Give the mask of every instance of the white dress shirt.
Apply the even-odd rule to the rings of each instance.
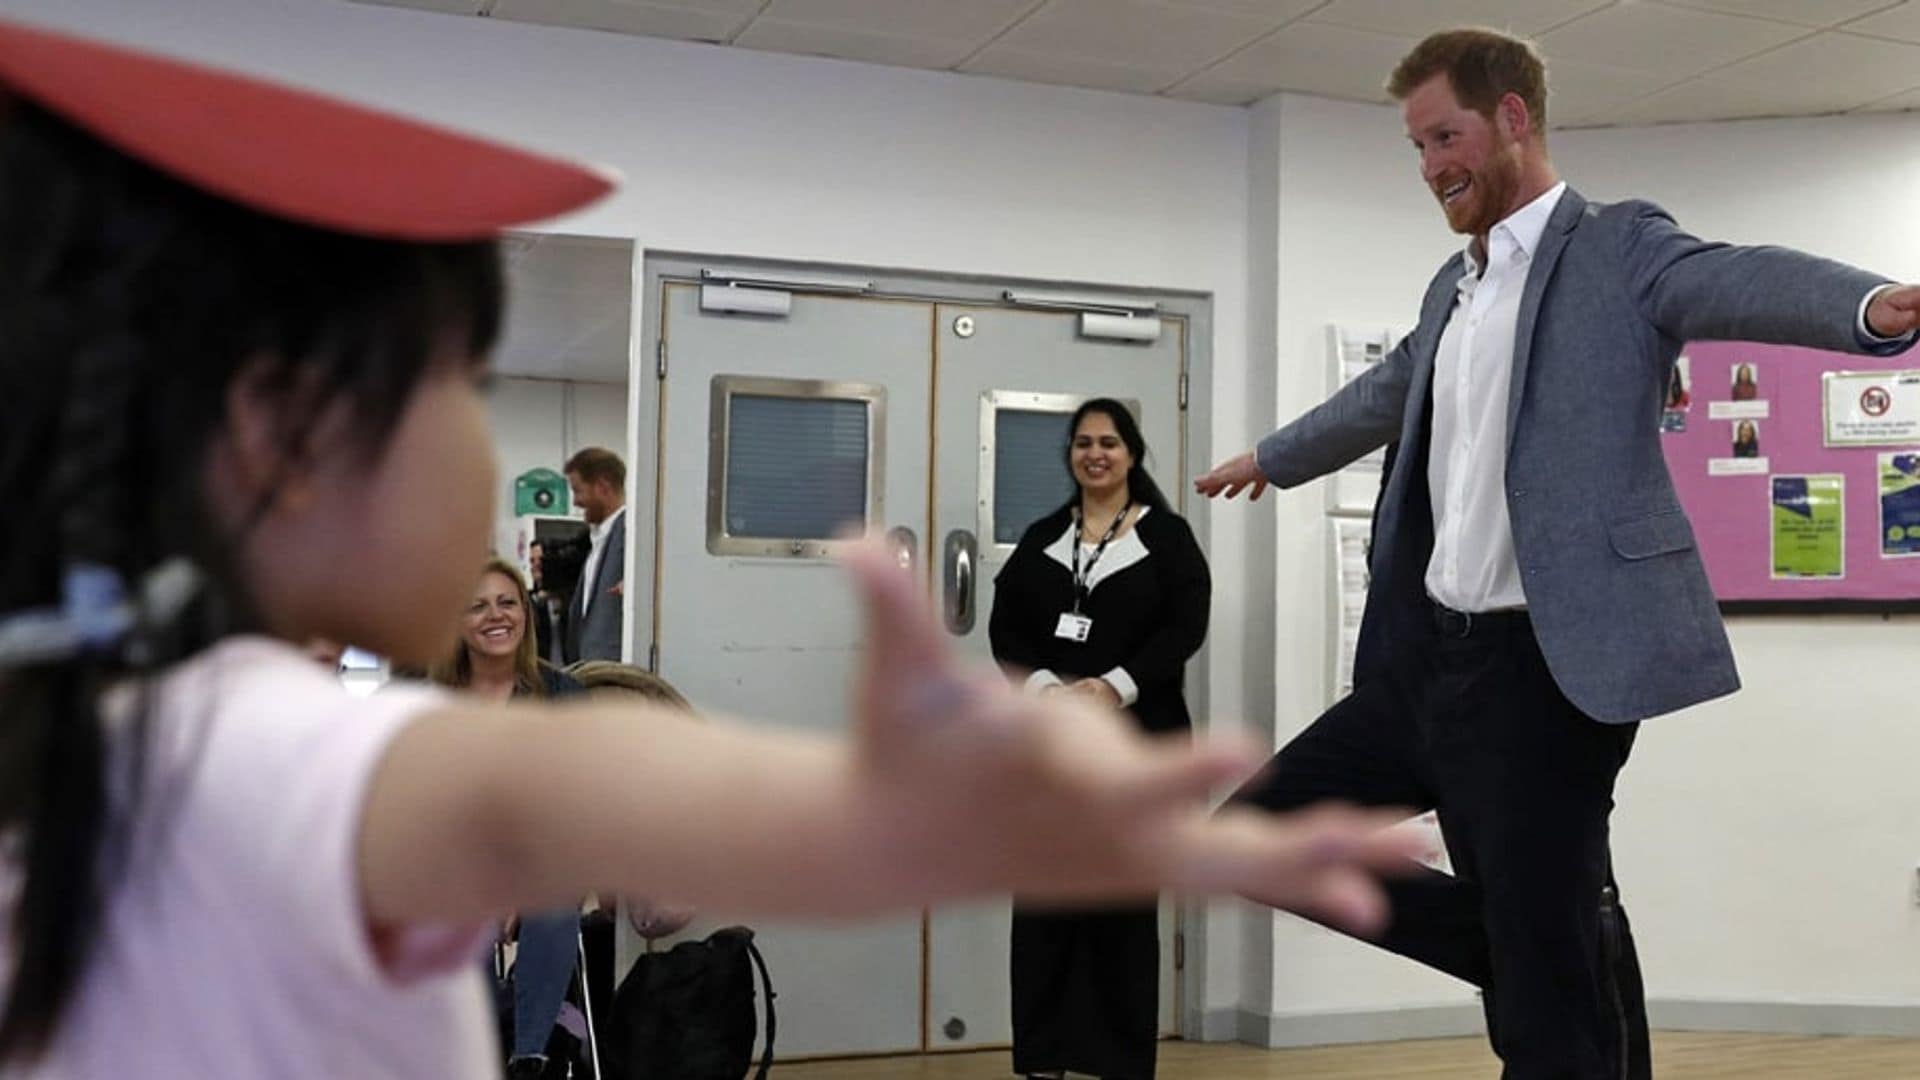
[[[581,591],[580,615],[584,616],[595,599],[595,579],[606,545],[606,539],[614,525],[624,513],[624,505],[609,515],[597,526],[590,526],[590,550],[582,572],[584,585]]]
[[[1487,238],[1484,267],[1469,242],[1465,254],[1467,269],[1457,284],[1457,298],[1437,348],[1433,386],[1433,420],[1428,471],[1429,492],[1434,515],[1435,543],[1424,582],[1430,598],[1458,611],[1479,612],[1525,608],[1526,602],[1513,543],[1505,489],[1508,405],[1519,307],[1534,252],[1567,185],[1559,183],[1493,227]],[[1890,284],[1873,288],[1862,299],[1856,315],[1856,330],[1866,342],[1890,342],[1869,329],[1865,317],[1870,301]]]
[[[1494,226],[1487,237],[1484,268],[1469,242],[1466,253],[1467,269],[1458,282],[1456,302],[1437,346],[1433,387],[1433,415],[1428,474],[1436,542],[1424,581],[1430,597],[1450,608],[1471,612],[1521,608],[1526,603],[1514,548],[1505,491],[1508,404],[1519,307],[1534,252],[1566,185],[1559,183]]]

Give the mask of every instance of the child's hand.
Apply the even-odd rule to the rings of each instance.
[[[1385,901],[1370,872],[1409,869],[1419,841],[1385,828],[1405,815],[1330,809],[1281,817],[1239,807],[1210,818],[1201,804],[1213,789],[1249,771],[1257,758],[1248,746],[1147,738],[1118,714],[1063,695],[1022,697],[992,673],[962,671],[920,594],[920,584],[877,545],[864,545],[847,560],[867,604],[868,651],[857,694],[858,736],[855,813],[875,838],[873,886],[881,897],[919,898],[1012,891],[1033,899],[1128,898],[1170,888],[1186,891],[1251,893],[1357,931],[1377,930],[1386,921]]]

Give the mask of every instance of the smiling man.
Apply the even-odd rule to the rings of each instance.
[[[562,656],[568,665],[581,660],[621,660],[624,634],[624,603],[626,468],[623,461],[609,449],[590,447],[573,454],[563,469],[574,499],[590,529],[590,550],[580,576],[561,618]]]
[[[1881,355],[1907,348],[1920,321],[1920,289],[1794,251],[1702,242],[1649,202],[1591,203],[1559,180],[1546,147],[1546,69],[1530,44],[1494,31],[1450,30],[1425,39],[1389,78],[1425,183],[1465,246],[1429,283],[1415,328],[1385,360],[1303,416],[1195,481],[1207,497],[1299,485],[1393,441],[1400,445],[1377,508],[1370,589],[1356,656],[1353,691],[1294,739],[1236,798],[1279,811],[1326,798],[1437,810],[1457,877],[1430,873],[1392,885],[1394,921],[1381,945],[1483,988],[1490,1039],[1510,1079],[1648,1077],[1650,1070],[1640,972],[1610,864],[1609,821],[1614,784],[1642,720],[1733,692],[1739,685],[1724,626],[1658,445],[1661,404],[1681,344],[1694,339],[1754,340]]]

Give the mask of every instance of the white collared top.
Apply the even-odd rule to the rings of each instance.
[[[1107,549],[1087,570],[1086,587],[1089,594],[1104,580],[1146,558],[1149,551],[1138,536],[1137,524],[1152,510],[1150,506],[1140,505],[1132,524],[1123,535],[1117,536],[1108,544]],[[1065,532],[1044,550],[1046,555],[1070,571],[1074,571],[1073,548],[1079,529],[1078,520],[1071,520]],[[1080,564],[1085,569],[1100,545],[1096,543],[1081,543]]]
[[[584,616],[596,598],[594,584],[598,568],[606,547],[606,540],[614,525],[624,513],[624,505],[610,514],[598,525],[590,526],[590,551],[582,570],[584,586],[581,590],[580,615]]]
[[[1487,237],[1484,268],[1470,243],[1466,252],[1467,269],[1457,284],[1457,299],[1438,344],[1433,381],[1433,414],[1428,473],[1436,539],[1424,582],[1429,596],[1452,609],[1473,612],[1525,607],[1526,602],[1514,548],[1505,490],[1508,431],[1507,413],[1520,302],[1533,255],[1566,185],[1559,183],[1494,226]]]
[[[1103,581],[1146,558],[1149,553],[1138,532],[1138,524],[1152,509],[1142,504],[1126,533],[1113,539],[1099,559],[1087,571],[1086,587],[1089,594]],[[1079,526],[1077,519],[1071,519],[1064,533],[1043,551],[1047,556],[1071,572],[1074,568],[1074,544],[1078,542]],[[1100,677],[1118,693],[1122,707],[1130,706],[1138,700],[1139,686],[1125,668],[1116,666]],[[1030,692],[1061,684],[1063,680],[1051,670],[1042,669],[1033,672],[1025,683]],[[1098,544],[1081,544],[1080,564],[1086,567]]]

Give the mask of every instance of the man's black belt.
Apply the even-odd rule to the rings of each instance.
[[[1451,638],[1466,638],[1497,634],[1507,634],[1519,629],[1528,629],[1530,625],[1527,610],[1514,609],[1480,612],[1465,612],[1455,610],[1435,601],[1430,604],[1436,628],[1441,636]]]

